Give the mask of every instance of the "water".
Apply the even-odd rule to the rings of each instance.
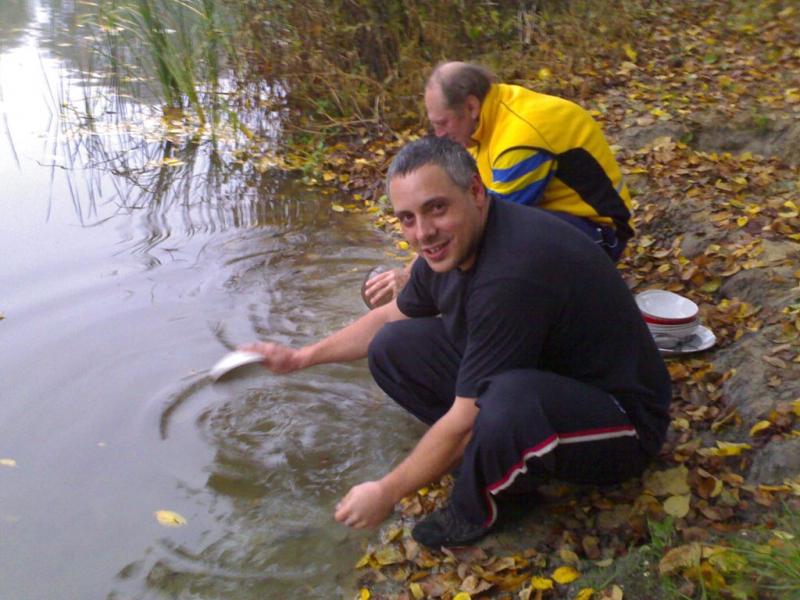
[[[258,338],[303,345],[364,314],[359,292],[362,275],[383,260],[388,242],[359,217],[332,212],[329,199],[280,174],[215,170],[205,145],[170,144],[136,133],[102,132],[90,139],[71,137],[59,123],[59,105],[77,102],[87,91],[74,69],[83,50],[71,3],[6,0],[0,6],[0,314],[0,458],[6,462],[0,466],[0,600],[114,598],[273,598],[349,596],[354,586],[353,566],[373,533],[350,531],[332,521],[333,506],[352,484],[381,475],[412,446],[421,431],[401,410],[391,405],[373,383],[363,362],[324,366],[280,378],[250,366],[217,384],[209,383],[206,370],[231,347]],[[188,520],[183,528],[164,528],[153,516],[157,510],[174,510]],[[152,170],[131,168],[165,156],[178,157],[184,166]]]

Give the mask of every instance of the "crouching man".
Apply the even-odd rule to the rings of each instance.
[[[411,535],[420,543],[432,547],[468,544],[486,534],[498,518],[498,498],[512,486],[525,489],[551,478],[580,483],[608,484],[639,475],[662,444],[669,420],[670,378],[632,296],[611,261],[587,236],[543,210],[489,199],[472,158],[459,144],[443,138],[424,138],[402,148],[387,173],[387,192],[406,239],[423,260],[416,260],[409,282],[394,300],[317,343],[298,349],[260,341],[245,347],[264,354],[264,366],[279,374],[322,363],[367,358],[376,383],[396,402],[430,427],[409,455],[383,478],[354,486],[336,506],[335,520],[354,528],[377,526],[392,512],[395,502],[458,467],[458,474],[448,503],[416,524]]]

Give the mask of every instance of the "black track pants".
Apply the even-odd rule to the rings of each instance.
[[[530,491],[550,477],[572,482],[602,484],[617,482],[641,474],[649,458],[641,447],[633,425],[617,401],[607,392],[559,375],[533,369],[518,369],[494,375],[481,383],[477,401],[479,409],[471,440],[465,450],[451,499],[464,515],[473,522],[491,526],[497,517],[496,496],[505,491]],[[448,411],[454,400],[460,353],[450,342],[439,318],[419,318],[390,323],[378,333],[369,348],[369,367],[378,385],[395,401],[423,422],[431,425]]]

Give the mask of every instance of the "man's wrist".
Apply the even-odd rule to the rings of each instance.
[[[297,368],[298,370],[306,368],[313,365],[314,347],[315,345],[303,347],[297,350],[296,354]]]

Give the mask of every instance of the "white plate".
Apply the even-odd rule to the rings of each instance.
[[[662,355],[674,355],[690,353],[705,350],[712,347],[716,342],[716,338],[713,332],[709,328],[700,325],[694,335],[685,342],[679,344],[673,348],[659,348]]]
[[[679,320],[691,318],[698,314],[698,306],[691,300],[678,294],[664,290],[647,290],[636,295],[635,299],[640,309],[644,314],[661,319],[679,319]]]
[[[209,375],[213,381],[217,381],[221,377],[232,370],[245,365],[261,362],[264,358],[262,354],[254,352],[242,351],[234,351],[228,353],[213,366],[209,371]]]

